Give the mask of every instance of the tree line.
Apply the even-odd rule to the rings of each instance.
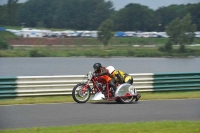
[[[196,4],[178,5],[172,5],[165,7],[161,7],[156,10],[151,9],[148,7],[143,5],[132,3],[128,4],[123,8],[119,10],[115,10],[111,1],[97,0],[34,0],[30,0],[24,3],[18,3],[18,0],[8,0],[7,5],[0,5],[0,25],[19,26],[23,24],[27,27],[32,27],[55,28],[69,29],[80,30],[97,30],[101,23],[110,18],[113,22],[113,30],[116,31],[165,31],[166,26],[168,26],[170,22],[178,17],[182,18],[189,13],[191,16],[192,23],[196,25],[198,32],[200,29],[200,11],[199,13],[200,6],[200,2]]]

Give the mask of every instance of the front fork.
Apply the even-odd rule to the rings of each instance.
[[[87,91],[88,88],[91,93],[92,91],[92,90],[89,84],[90,83],[88,83],[84,85],[81,91],[82,95],[83,94]]]

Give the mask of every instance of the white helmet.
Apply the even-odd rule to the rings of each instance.
[[[109,66],[105,69],[108,69],[110,74],[116,69],[112,66]]]

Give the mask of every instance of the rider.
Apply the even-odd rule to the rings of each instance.
[[[95,63],[93,66],[95,72],[95,76],[100,76],[108,82],[110,86],[114,89],[115,92],[117,88],[115,84],[115,80],[109,72],[105,67],[101,67],[103,66],[99,63]]]
[[[113,76],[116,81],[120,84],[124,83],[128,83],[132,85],[133,84],[133,80],[132,76],[131,76],[124,72],[120,70],[114,70],[116,69],[112,66],[109,66],[105,69],[108,69],[110,74]]]
[[[128,83],[132,85],[133,83],[133,77],[130,75],[120,70],[115,70],[115,68],[113,66],[109,66],[105,69],[108,69],[110,74],[114,77],[115,81],[119,83],[119,84]],[[137,95],[136,101],[138,101],[141,96],[142,95],[138,94]]]

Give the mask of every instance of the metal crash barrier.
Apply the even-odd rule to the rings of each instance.
[[[0,98],[7,97],[35,96],[62,95],[71,95],[73,87],[78,83],[87,81],[86,80],[86,76],[84,75],[70,75],[66,76],[28,76],[6,77],[0,77]],[[139,92],[143,92],[166,91],[182,91],[186,90],[189,91],[196,90],[200,90],[200,72],[194,72],[190,73],[147,73],[129,74],[133,77],[134,81],[133,84],[137,90]]]

